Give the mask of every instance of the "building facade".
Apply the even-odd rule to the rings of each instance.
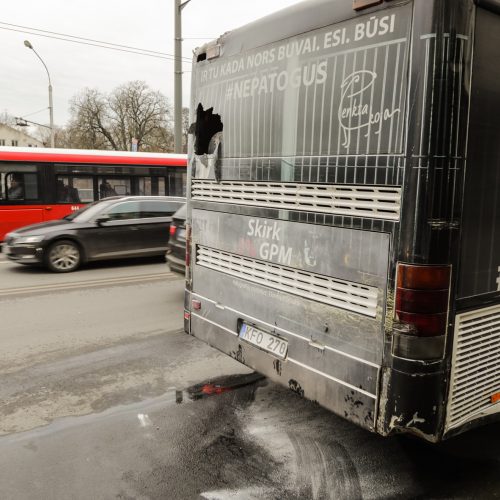
[[[15,128],[5,124],[0,124],[0,146],[37,147],[44,147],[43,142],[30,136],[27,134]]]

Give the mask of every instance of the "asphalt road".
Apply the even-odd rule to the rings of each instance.
[[[73,274],[59,275],[6,263],[0,254],[0,471],[0,499],[188,499],[193,498],[222,499],[495,498],[500,497],[500,425],[486,426],[436,447],[404,437],[385,439],[366,432],[293,393],[252,375],[249,370],[182,332],[183,280],[167,271],[164,263],[149,261],[93,265]]]
[[[85,414],[161,395],[170,387],[186,387],[203,379],[240,370],[240,365],[183,333],[183,277],[168,271],[164,262],[147,260],[134,263],[95,264],[75,273],[54,274],[41,269],[21,266],[8,262],[0,256],[0,314],[1,322],[0,347],[2,354],[0,361],[0,435],[27,430],[49,423],[58,417]],[[179,368],[190,361],[189,374]]]

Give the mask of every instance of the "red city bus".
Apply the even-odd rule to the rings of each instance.
[[[186,155],[149,153],[82,150],[17,148],[0,147],[0,241],[3,241],[5,234],[21,226],[61,218],[89,203],[108,196],[119,195],[160,195],[185,196],[186,182]]]

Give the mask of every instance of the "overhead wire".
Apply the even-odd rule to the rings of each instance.
[[[175,56],[165,55],[158,55],[137,50],[119,49],[121,48],[92,43],[74,40],[37,33],[0,26],[0,29],[4,30],[13,31],[36,36],[48,38],[74,43],[101,48],[138,55],[162,59],[171,61],[175,61]],[[186,64],[191,63],[186,58],[182,58],[183,59],[181,62]]]
[[[63,37],[86,41],[115,46],[124,48],[143,51],[165,56],[165,55],[174,57],[174,55],[148,49],[139,48],[131,46],[109,42],[88,38],[57,32],[46,30],[8,23],[1,21],[0,20],[0,24],[13,27],[27,29],[38,32],[61,36]]]
[[[23,33],[46,38],[102,48],[112,50],[168,60],[175,61],[176,57],[172,54],[120,44],[108,42],[61,33],[8,23],[0,21],[0,29],[10,31]],[[186,57],[181,57],[181,63],[191,63],[191,59]]]
[[[31,116],[42,112],[47,110],[48,108],[49,107],[45,107],[37,111],[26,114],[21,115],[24,117],[26,117]]]

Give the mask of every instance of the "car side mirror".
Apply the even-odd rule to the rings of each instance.
[[[104,214],[99,216],[95,219],[96,224],[100,226],[106,222],[109,222],[111,219],[109,215],[108,214]]]

